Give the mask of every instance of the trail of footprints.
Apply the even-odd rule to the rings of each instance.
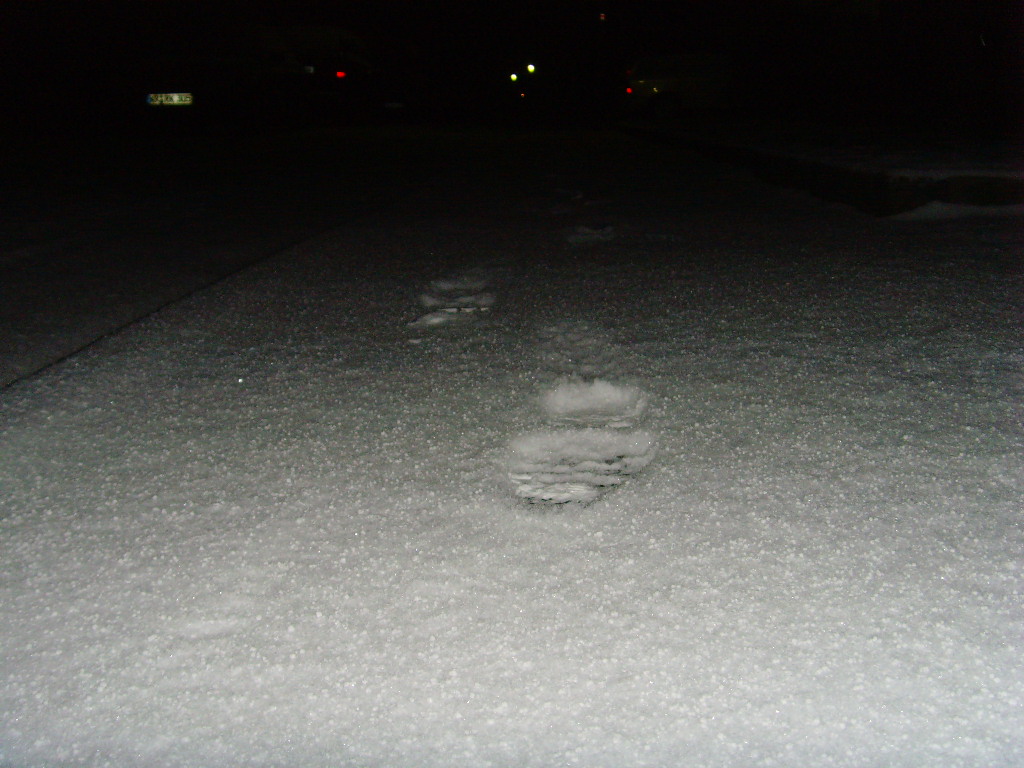
[[[539,407],[545,426],[515,437],[508,446],[507,475],[515,496],[528,502],[542,504],[591,503],[649,465],[656,454],[653,435],[637,427],[646,413],[649,398],[639,387],[611,382],[623,360],[615,345],[586,324],[569,322],[541,328],[537,335],[538,363],[561,378],[540,396]],[[490,311],[495,302],[492,273],[482,267],[430,282],[418,301],[425,313],[409,324],[410,328],[419,331],[435,328]],[[614,235],[610,227],[593,232],[574,231],[569,244],[606,241]]]

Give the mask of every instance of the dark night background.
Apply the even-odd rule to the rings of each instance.
[[[1014,0],[780,0],[752,3],[739,0],[520,2],[327,2],[144,0],[5,2],[0,19],[5,35],[2,58],[6,132],[112,135],[146,118],[137,94],[155,85],[168,68],[189,60],[226,93],[217,121],[245,126],[278,117],[301,119],[373,118],[381,104],[400,102],[418,119],[506,117],[514,98],[506,78],[509,67],[528,56],[545,63],[543,96],[530,102],[537,114],[601,118],[622,108],[628,68],[646,57],[697,54],[729,73],[714,103],[699,107],[734,117],[772,117],[906,129],[1006,133],[1018,125],[1022,100],[1022,5]],[[291,54],[309,57],[315,29],[341,30],[350,76],[345,104],[297,96],[266,51],[267,29],[306,28],[306,39],[292,44]],[[255,29],[264,42],[253,43]]]

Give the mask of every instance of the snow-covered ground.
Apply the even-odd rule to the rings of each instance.
[[[518,240],[478,219],[329,234],[178,303],[0,395],[0,764],[7,766],[608,766],[1012,766],[1024,764],[1024,614],[1021,601],[1024,381],[1019,260],[996,266],[965,252],[913,258],[895,244],[920,222],[880,223],[874,251],[809,250],[815,238],[787,242],[785,230],[700,229],[701,213],[676,212],[676,231],[629,219],[626,213],[576,220],[610,236],[569,243],[549,212]],[[781,195],[828,227],[875,228],[864,216]]]

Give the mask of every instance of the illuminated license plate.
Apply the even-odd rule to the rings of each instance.
[[[147,104],[155,106],[175,106],[190,105],[194,102],[192,93],[182,92],[175,93],[151,93],[147,95]]]

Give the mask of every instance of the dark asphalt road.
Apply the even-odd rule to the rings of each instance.
[[[345,253],[355,267],[372,261],[399,270],[417,269],[417,262],[471,260],[499,242],[529,241],[541,211],[545,229],[615,226],[614,259],[670,258],[676,249],[690,258],[798,260],[802,258],[974,258],[986,267],[1016,268],[1020,243],[1012,222],[906,224],[877,219],[847,207],[765,184],[741,168],[610,128],[450,127],[378,125],[279,130],[262,134],[138,137],[86,148],[70,145],[7,156],[0,244],[0,387],[31,375],[117,329],[226,276],[328,230],[402,229],[408,232],[408,253]],[[444,254],[426,243],[443,243],[443,231],[459,234]],[[582,258],[567,245],[566,258]]]

